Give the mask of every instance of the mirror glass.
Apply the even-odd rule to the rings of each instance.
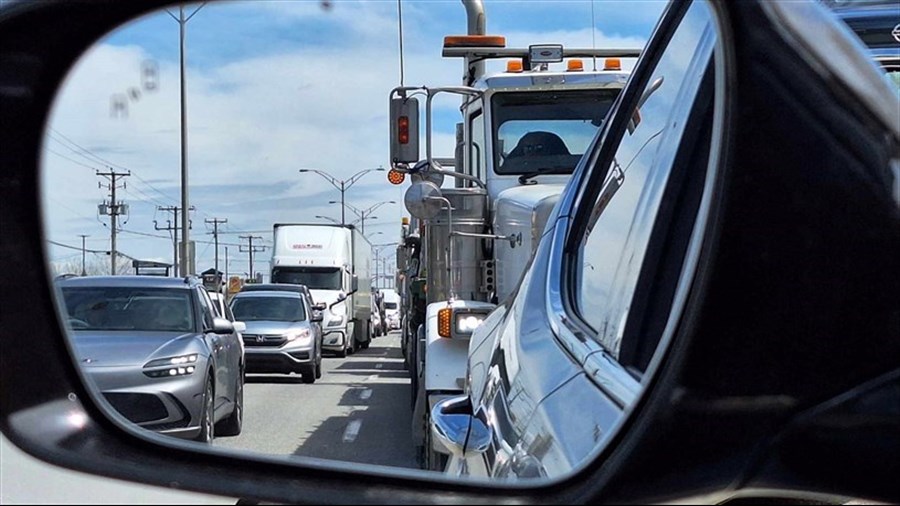
[[[42,153],[42,203],[49,260],[76,360],[112,417],[146,434],[195,446],[209,445],[234,451],[421,470],[424,466],[421,435],[415,436],[414,387],[401,341],[406,295],[398,295],[395,247],[401,236],[405,185],[389,185],[389,92],[396,86],[460,86],[463,66],[459,58],[441,58],[443,36],[466,33],[466,12],[461,2],[400,1],[340,1],[214,2],[178,5],[141,17],[109,34],[82,56],[59,91],[46,131]],[[664,2],[511,2],[484,0],[489,30],[506,37],[509,48],[550,41],[570,47],[642,48],[663,10]],[[435,102],[433,148],[436,156],[453,159],[461,101],[456,97]],[[270,283],[277,267],[291,283],[306,284],[314,303],[325,306],[321,323],[292,317],[306,294],[290,291],[240,291],[243,286]],[[276,224],[328,224],[329,232],[296,234],[278,246]],[[386,293],[398,307],[371,319],[371,297]],[[299,266],[282,264],[279,256],[294,252],[316,260]],[[244,323],[221,333],[211,332],[219,316]],[[347,335],[379,337],[346,349]],[[223,311],[208,293],[219,292],[233,311]],[[488,61],[488,71],[503,71],[506,61]],[[481,172],[490,156],[473,152]],[[355,224],[353,233],[334,232],[340,224]],[[350,293],[357,283],[359,291],[338,304],[340,293]],[[490,136],[477,129],[479,150]],[[238,292],[246,301],[233,305]]]

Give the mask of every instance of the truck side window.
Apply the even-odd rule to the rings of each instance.
[[[711,57],[710,40],[712,32],[707,25],[709,14],[701,11],[709,7],[698,3],[692,6],[659,60],[642,96],[642,105],[636,109],[619,145],[592,207],[585,215],[585,232],[580,253],[580,262],[576,262],[577,278],[575,298],[581,319],[593,329],[597,341],[618,360],[625,326],[652,231],[675,158],[673,146],[678,146],[705,70]]]

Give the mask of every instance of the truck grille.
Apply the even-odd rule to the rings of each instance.
[[[243,334],[243,338],[245,346],[250,347],[277,347],[282,345],[287,341],[283,335],[279,334],[275,335],[255,334]]]

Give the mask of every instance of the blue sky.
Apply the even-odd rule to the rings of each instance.
[[[344,180],[362,169],[388,165],[387,107],[389,90],[400,81],[397,1],[332,1],[328,10],[318,1],[273,0],[249,2],[227,1],[206,4],[187,25],[188,160],[191,204],[196,207],[190,237],[197,241],[198,271],[213,265],[212,237],[204,220],[227,217],[220,239],[220,268],[226,245],[229,249],[229,272],[240,275],[248,270],[248,254],[239,252],[243,231],[263,237],[262,244],[269,244],[273,222],[317,221],[316,214],[339,218],[339,192],[318,175],[298,173],[299,168],[318,168]],[[97,205],[108,195],[95,171],[132,171],[118,195],[131,208],[118,239],[118,250],[144,260],[171,261],[173,247],[167,232],[154,229],[172,215],[157,208],[180,204],[180,155],[178,81],[178,23],[165,11],[141,18],[109,35],[83,57],[59,94],[45,142],[43,190],[47,238],[56,243],[81,247],[80,234],[88,234],[86,248],[101,251],[109,249],[108,217],[97,216]],[[632,47],[643,47],[665,4],[657,0],[595,1],[484,0],[488,33],[506,36],[509,46],[556,42],[571,46]],[[458,85],[463,70],[460,60],[440,58],[442,36],[466,33],[466,15],[460,0],[403,0],[405,85]],[[391,187],[380,173],[371,173],[346,192],[348,201],[361,210],[388,199],[398,204],[381,206],[365,224],[374,244],[397,240],[405,186]],[[451,153],[458,101],[436,102],[435,154]],[[80,251],[51,244],[50,260],[60,265],[80,261]],[[142,89],[141,68],[149,61],[159,70],[156,90]],[[127,115],[111,113],[111,97],[125,95],[137,91],[127,102]],[[266,270],[269,252],[256,255],[255,270]],[[192,13],[200,4],[189,4],[184,12]]]

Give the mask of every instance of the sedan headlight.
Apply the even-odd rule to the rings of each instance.
[[[190,354],[186,355],[153,360],[144,365],[143,370],[144,374],[149,377],[156,378],[183,376],[189,375],[194,373],[198,359],[198,354]]]

